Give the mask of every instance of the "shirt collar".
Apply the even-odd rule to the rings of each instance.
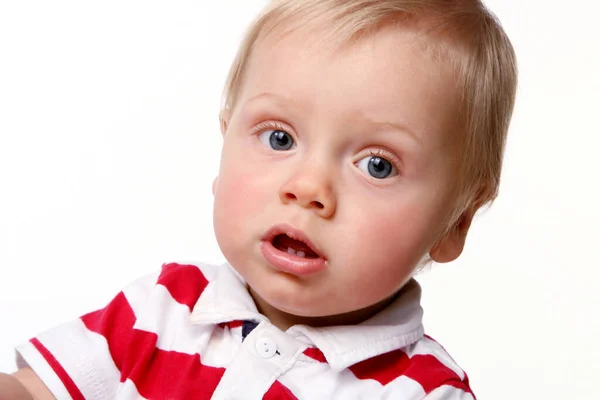
[[[400,295],[386,308],[366,321],[354,326],[336,326],[315,328],[303,325],[294,326],[287,330],[288,334],[315,346],[322,352],[332,368],[336,370],[341,370],[372,357],[411,345],[423,337],[424,331],[422,323],[423,311],[420,305],[421,289],[416,280],[412,279],[404,287]],[[194,324],[216,324],[234,321],[252,320],[260,322],[269,320],[259,313],[253,300],[249,294],[244,281],[230,265],[226,264],[216,268],[215,275],[209,282],[194,307],[189,320]]]

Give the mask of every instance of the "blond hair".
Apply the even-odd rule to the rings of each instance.
[[[436,59],[451,63],[457,78],[457,86],[463,97],[461,112],[465,127],[461,134],[461,149],[459,170],[456,186],[458,201],[455,213],[450,217],[449,228],[457,222],[465,210],[478,208],[494,200],[498,192],[505,143],[513,108],[517,82],[516,58],[510,42],[495,16],[478,0],[273,0],[248,30],[231,68],[224,92],[223,109],[228,110],[235,108],[247,65],[254,48],[262,39],[277,29],[279,34],[285,35],[301,28],[318,26],[323,33],[324,43],[339,46],[375,31],[385,25],[393,24],[410,27],[418,34],[423,33],[425,47]]]

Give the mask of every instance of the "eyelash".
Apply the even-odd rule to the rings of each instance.
[[[259,123],[256,127],[255,126],[252,130],[252,134],[261,133],[267,130],[276,130],[283,131],[291,135],[291,134],[288,129],[284,128],[280,123],[272,121],[267,121]]]
[[[371,156],[383,158],[390,162],[395,169],[400,173],[400,163],[397,157],[389,151],[384,149],[379,149],[375,150],[369,150],[369,155]]]

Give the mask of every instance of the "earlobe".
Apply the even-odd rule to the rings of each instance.
[[[461,217],[454,227],[438,242],[434,245],[429,254],[432,260],[438,263],[447,263],[456,260],[461,254],[464,248],[468,231],[475,213],[476,212],[468,209]]]
[[[228,127],[230,115],[230,111],[228,110],[222,110],[220,113],[219,117],[220,123],[220,128],[222,136],[225,136]]]

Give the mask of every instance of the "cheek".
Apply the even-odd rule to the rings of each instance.
[[[264,192],[253,182],[251,173],[238,172],[233,176],[225,176],[221,178],[216,188],[215,199],[216,205],[222,205],[233,213],[247,209],[258,209],[261,203]]]
[[[378,254],[388,256],[402,264],[411,263],[421,257],[421,253],[426,250],[424,249],[425,235],[424,216],[420,207],[406,207],[396,212],[377,214],[372,217],[372,221],[366,233],[370,239],[371,246],[380,248]]]
[[[245,173],[240,171],[234,174],[228,173],[221,175],[215,189],[214,204],[214,212],[215,224],[219,224],[233,227],[245,221],[257,211],[264,207],[263,193],[257,185],[253,184],[251,177],[252,173]]]
[[[266,175],[260,162],[253,156],[253,152],[246,140],[238,137],[234,138],[230,137],[224,145],[218,182],[215,188],[215,208],[226,210],[229,215],[241,215],[264,208],[264,197],[269,193],[266,189]]]
[[[221,174],[215,188],[213,212],[213,225],[215,236],[221,251],[229,262],[234,263],[238,261],[240,250],[245,247],[250,238],[248,227],[253,225],[254,221],[250,220],[250,216],[257,215],[254,211],[258,206],[258,199],[253,186],[249,184],[246,176],[239,176],[238,180],[226,174]]]
[[[243,236],[248,237],[251,229],[263,228],[264,222],[261,223],[261,217],[272,203],[274,190],[273,185],[270,181],[270,174],[265,174],[264,170],[259,162],[248,155],[248,151],[234,146],[229,146],[224,153],[217,183],[215,188],[213,217],[215,232],[219,242],[241,241]]]
[[[412,276],[414,270],[428,251],[428,243],[429,232],[427,228],[428,224],[423,222],[429,218],[422,212],[422,207],[407,205],[402,208],[389,209],[385,212],[368,211],[362,214],[359,219],[354,218],[354,227],[347,226],[344,231],[350,234],[342,252],[335,253],[342,254],[341,264],[342,268],[341,279],[345,281],[342,286],[349,292],[362,294],[351,300],[356,302],[352,307],[359,308],[376,303],[393,294]]]
[[[345,232],[352,232],[344,252],[348,258],[345,262],[352,262],[353,265],[364,266],[370,270],[362,273],[379,274],[382,279],[398,280],[411,273],[427,252],[435,235],[432,224],[434,218],[417,202],[410,202],[400,206],[376,208],[361,207],[365,212],[360,216],[355,214],[353,218],[353,228],[349,225],[345,228]]]

